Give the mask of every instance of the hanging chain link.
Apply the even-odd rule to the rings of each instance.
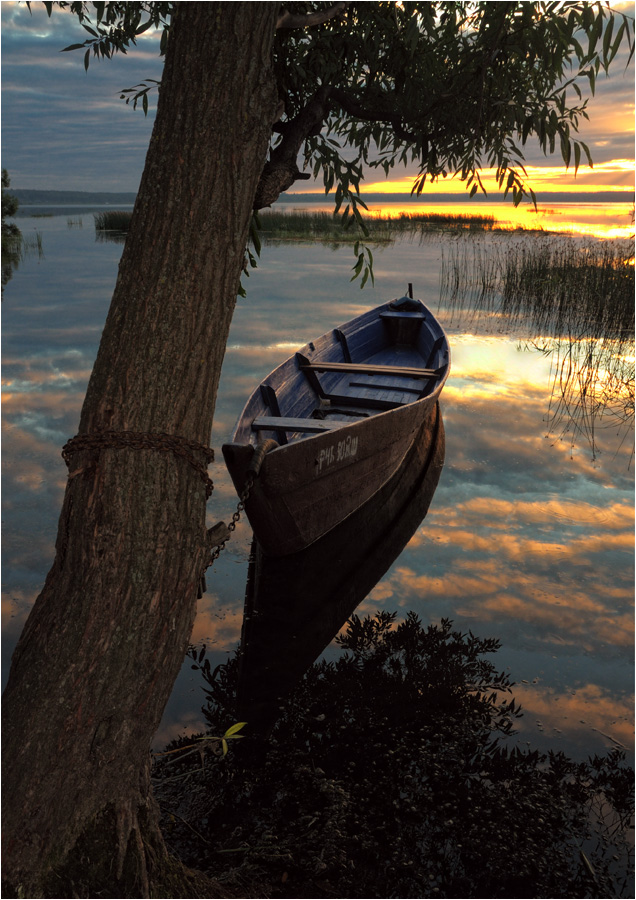
[[[227,527],[229,533],[212,551],[209,559],[202,573],[199,585],[198,598],[199,600],[207,590],[205,577],[208,568],[216,562],[236,528],[241,516],[245,509],[245,505],[250,495],[256,476],[254,473],[249,473],[246,477],[245,486],[240,496],[236,510],[233,514],[230,522]]]
[[[207,568],[218,559],[226,544],[229,540],[237,525],[245,508],[245,504],[249,498],[254,482],[255,476],[251,473],[247,475],[244,489],[240,496],[235,513],[233,513],[231,521],[227,526],[230,533],[225,539],[214,548]]]
[[[249,497],[255,481],[259,474],[267,453],[278,447],[278,443],[272,439],[265,439],[256,445],[245,476],[245,482],[243,490],[239,497],[237,508],[228,527],[229,535],[213,549],[210,560],[203,573],[201,580],[202,589],[205,590],[205,572],[219,557],[231,535],[235,529],[245,508],[246,503]]]

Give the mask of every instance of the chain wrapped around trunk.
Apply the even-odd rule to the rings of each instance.
[[[180,436],[163,433],[142,433],[126,431],[102,431],[77,435],[65,444],[62,451],[63,458],[69,470],[69,477],[76,475],[78,471],[70,471],[72,457],[74,453],[85,450],[96,452],[106,449],[118,449],[157,450],[171,452],[177,457],[183,458],[198,474],[205,485],[207,500],[212,495],[213,484],[207,473],[207,466],[214,458],[213,449]],[[277,447],[278,443],[271,438],[257,443],[246,472],[245,484],[240,496],[238,505],[227,528],[227,534],[214,548],[201,576],[198,594],[198,600],[206,590],[205,572],[219,557],[239,522],[249,496],[267,453]],[[195,453],[203,457],[203,462],[196,459]],[[208,533],[211,537],[214,529],[210,529]]]
[[[97,453],[106,449],[123,449],[150,450],[170,452],[177,458],[183,458],[198,474],[205,486],[207,500],[212,495],[213,483],[207,472],[207,467],[214,459],[214,451],[209,447],[181,436],[164,433],[145,433],[126,431],[99,431],[78,434],[63,446],[62,455],[71,477],[79,473],[71,470],[71,460],[74,453],[87,450]],[[196,459],[196,453],[203,459]]]

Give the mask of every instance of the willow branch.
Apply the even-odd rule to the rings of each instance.
[[[276,123],[273,130],[281,134],[283,138],[278,145],[270,151],[270,157],[263,170],[255,196],[254,210],[269,206],[296,181],[311,178],[308,174],[300,172],[297,165],[298,154],[304,141],[309,135],[317,133],[328,115],[330,86],[321,86],[302,110],[292,120]]]
[[[281,135],[281,142],[271,150],[269,159],[264,167],[255,196],[254,206],[256,210],[269,206],[296,181],[309,178],[307,174],[299,171],[297,164],[298,154],[305,139],[312,134],[317,134],[324,123],[334,102],[348,115],[365,121],[384,122],[391,126],[397,138],[409,144],[421,142],[423,149],[428,147],[427,136],[414,133],[405,129],[400,116],[385,110],[391,103],[391,98],[388,94],[380,98],[384,103],[365,105],[342,89],[328,85],[322,85],[298,114],[291,120],[274,122],[273,131]]]
[[[289,29],[304,28],[316,25],[322,24],[327,21],[342,14],[350,4],[349,2],[340,2],[334,4],[326,10],[307,14],[293,14],[283,8],[278,18],[276,26],[277,29],[285,28]]]
[[[420,136],[405,129],[400,116],[386,111],[377,106],[367,106],[354,98],[345,91],[339,88],[332,88],[330,96],[346,113],[355,118],[372,122],[385,122],[390,124],[397,138],[409,143],[417,141]]]

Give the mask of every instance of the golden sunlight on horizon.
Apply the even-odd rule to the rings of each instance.
[[[595,164],[593,169],[582,163],[576,174],[572,165],[568,170],[564,165],[556,166],[526,166],[527,183],[536,192],[553,192],[577,194],[598,191],[624,192],[628,203],[634,191],[634,160],[626,159],[614,159],[607,162]],[[364,182],[364,191],[371,193],[410,193],[415,180],[414,174],[399,178]],[[449,193],[468,196],[465,183],[457,177],[449,176],[433,182],[426,181],[422,197]],[[489,195],[493,196],[501,193],[495,177],[496,171],[493,167],[481,171],[482,181]]]
[[[407,197],[403,200],[380,200],[368,201],[365,216],[398,217],[402,215],[432,215],[492,217],[498,228],[512,231],[518,229],[554,233],[560,233],[606,239],[629,239],[634,237],[634,201],[604,203],[594,202],[560,202],[538,203],[537,208],[527,201],[514,208],[512,201],[477,202],[459,196],[457,201],[438,202],[432,194],[415,202]],[[333,212],[333,197],[324,195],[324,203],[311,202],[311,212]],[[300,198],[297,202],[275,207],[277,211],[308,211],[308,206]],[[362,192],[364,200],[366,187]],[[293,194],[289,199],[294,200]]]

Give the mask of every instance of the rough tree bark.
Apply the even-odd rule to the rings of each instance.
[[[112,302],[81,416],[79,435],[92,435],[69,455],[69,477],[58,531],[55,560],[14,654],[3,706],[4,896],[189,896],[184,881],[178,891],[165,885],[178,870],[171,868],[161,838],[149,784],[149,748],[186,650],[195,613],[197,587],[207,555],[205,453],[183,442],[209,443],[218,382],[239,281],[255,191],[265,160],[277,103],[270,62],[278,3],[178,3],[168,46],[155,126]],[[121,446],[128,433],[177,435],[167,451],[151,438],[146,448]],[[106,445],[98,446],[93,435],[106,432]]]

